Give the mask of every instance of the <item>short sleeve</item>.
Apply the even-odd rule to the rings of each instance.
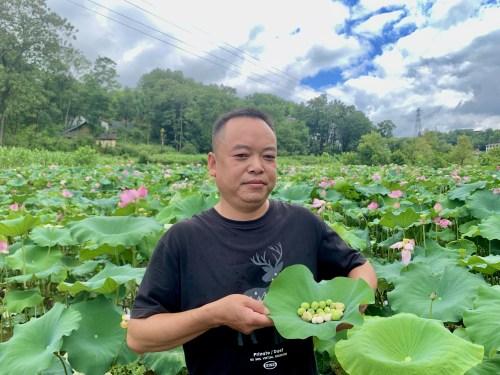
[[[358,251],[351,248],[343,241],[337,233],[330,228],[323,222],[321,222],[322,230],[321,243],[318,255],[318,276],[319,280],[328,280],[338,276],[347,276],[351,270],[365,263],[366,259]]]
[[[155,249],[148,265],[143,279],[140,285],[131,313],[131,318],[146,318],[155,314],[169,312],[178,312],[180,309],[180,293],[179,270],[179,247],[175,240],[173,230],[173,226],[162,238],[158,243]]]

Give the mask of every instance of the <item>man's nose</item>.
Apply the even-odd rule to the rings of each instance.
[[[251,173],[262,173],[263,171],[263,164],[261,158],[258,156],[254,156],[250,158],[248,168],[248,172]]]

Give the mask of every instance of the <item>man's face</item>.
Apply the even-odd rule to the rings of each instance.
[[[238,117],[229,120],[221,130],[215,139],[214,152],[209,154],[209,172],[214,177],[220,193],[222,204],[229,204],[232,209],[242,212],[249,212],[260,209],[266,202],[268,196],[274,187],[276,180],[276,167],[277,145],[275,134],[263,120],[249,117]]]

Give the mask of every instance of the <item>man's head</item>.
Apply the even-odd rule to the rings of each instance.
[[[219,117],[216,121],[213,126],[212,133],[212,150],[215,151],[216,144],[218,135],[222,132],[227,122],[234,118],[244,117],[248,118],[259,119],[265,122],[275,134],[274,126],[270,117],[265,113],[257,109],[253,108],[243,108],[228,112]]]
[[[220,193],[220,201],[218,207],[222,214],[228,217],[247,217],[264,212],[267,208],[267,199],[276,182],[276,167],[277,145],[276,138],[270,118],[260,111],[252,109],[244,109],[231,112],[221,117],[214,125],[213,138],[213,151],[208,156],[208,165],[210,174],[214,177]]]

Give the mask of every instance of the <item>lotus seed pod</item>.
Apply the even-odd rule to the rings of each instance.
[[[330,299],[328,299],[325,301],[327,305],[330,305],[334,302]]]
[[[319,307],[319,303],[317,301],[313,301],[311,304],[311,308],[315,310]]]
[[[324,313],[330,313],[331,311],[330,307],[326,306],[323,310],[324,310]]]
[[[306,310],[312,315],[312,316],[316,314],[315,310],[311,309]]]
[[[323,309],[326,307],[326,302],[322,300],[322,301],[319,302],[319,306],[322,310]]]
[[[324,313],[324,310],[322,308],[318,308],[316,311],[317,314],[320,315]]]
[[[308,310],[310,307],[309,303],[305,302],[303,302],[300,307],[305,308],[303,309]]]
[[[303,308],[301,307],[297,310],[297,314],[300,316],[302,316],[306,310]]]
[[[304,321],[309,321],[309,322],[311,321],[313,317],[311,313],[308,312],[310,311],[305,311],[301,317]]]
[[[339,310],[333,309],[331,312],[331,319],[335,321],[336,321],[340,320],[343,314],[343,312]]]
[[[345,307],[345,305],[341,302],[335,302],[334,304],[333,302],[333,307],[331,306],[332,308],[337,310],[344,311]]]

